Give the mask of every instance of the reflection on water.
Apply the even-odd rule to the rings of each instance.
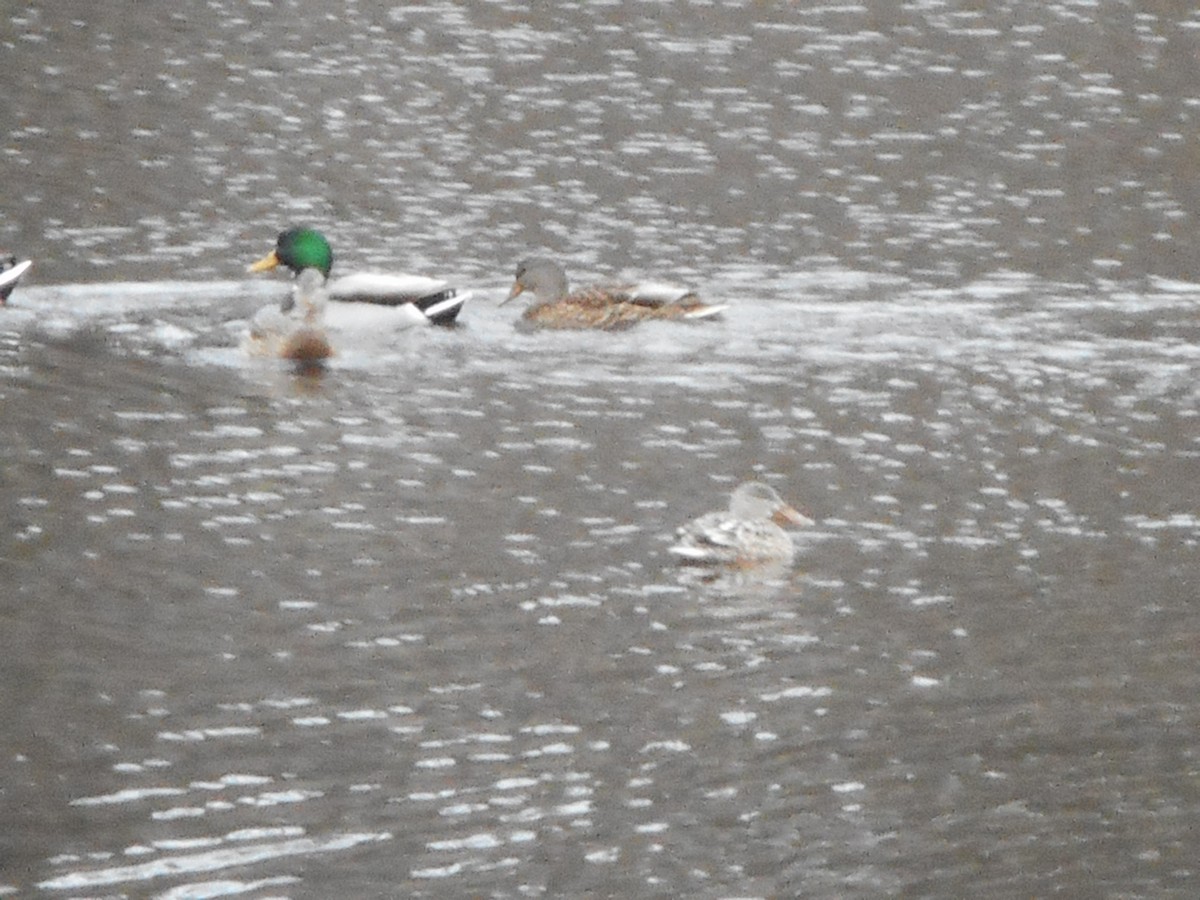
[[[0,894],[62,896],[734,896],[1188,895],[1195,871],[1195,646],[1197,345],[1190,200],[1196,10],[1071,3],[1027,4],[442,4],[246,5],[214,0],[132,17],[124,4],[27,3],[3,15],[6,126],[0,242],[37,261],[0,320],[1,615]],[[442,275],[477,291],[456,331],[424,330],[339,349],[320,379],[240,351],[249,316],[287,290],[283,279],[242,280],[245,267],[284,225],[300,220],[328,230],[342,271],[380,265]],[[521,333],[497,302],[529,248],[550,250],[579,278],[622,273],[686,280],[730,308],[721,322],[647,325],[619,335]],[[791,569],[703,577],[676,567],[666,551],[674,531],[750,477],[768,481],[814,516]]]

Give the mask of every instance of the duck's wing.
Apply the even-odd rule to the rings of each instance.
[[[366,302],[387,305],[396,305],[413,302],[440,294],[452,289],[445,281],[416,275],[381,273],[357,273],[330,280],[327,286],[330,299],[345,302]]]
[[[555,302],[534,304],[527,308],[523,316],[523,321],[533,328],[566,329],[619,330],[630,327],[654,314],[651,308],[616,298],[598,289],[587,289]]]
[[[339,302],[330,304],[325,308],[324,319],[327,328],[334,332],[371,339],[385,338],[391,334],[414,327],[423,327],[431,324],[431,319],[413,303],[390,305],[368,302]]]
[[[448,324],[454,321],[469,295],[451,286],[443,280],[414,275],[382,273],[357,273],[332,280],[327,287],[329,297],[332,301],[367,303],[386,306],[413,305],[435,324]]]
[[[689,302],[699,303],[699,298],[695,292],[690,289],[681,286],[663,282],[642,282],[622,286],[619,290],[630,302],[653,306],[659,306]]]
[[[686,561],[743,565],[758,564],[767,560],[790,561],[793,554],[793,546],[790,538],[782,529],[770,522],[750,521],[737,518],[724,513],[711,513],[680,529],[680,541],[669,550]]]
[[[712,562],[734,559],[739,555],[742,537],[742,523],[721,513],[709,513],[678,529],[676,543],[667,550],[685,560]]]
[[[726,309],[727,305],[716,305],[705,303],[693,289],[663,282],[641,282],[608,288],[615,299],[641,306],[657,309],[672,308],[669,312],[681,318],[700,319],[714,316]]]

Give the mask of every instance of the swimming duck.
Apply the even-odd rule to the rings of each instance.
[[[678,542],[668,550],[679,557],[682,563],[717,566],[722,565],[741,567],[774,562],[790,562],[794,552],[792,540],[780,525],[787,524],[800,527],[815,524],[811,520],[786,503],[772,487],[760,482],[745,482],[733,491],[727,511],[707,513],[680,528],[677,533]]]
[[[0,305],[4,305],[21,277],[32,265],[31,260],[18,261],[14,255],[0,255]]]
[[[627,328],[645,319],[702,319],[716,315],[727,307],[705,304],[690,290],[663,284],[642,284],[587,287],[570,293],[567,277],[561,266],[549,257],[531,257],[518,265],[512,289],[501,305],[528,291],[536,301],[526,309],[521,318],[533,326],[542,328],[615,330]]]
[[[330,280],[326,286],[328,297],[333,302],[327,313],[330,327],[371,327],[394,330],[424,324],[452,325],[469,295],[437,279],[404,274],[357,273]],[[306,268],[317,269],[328,280],[333,264],[332,249],[322,232],[307,228],[291,228],[279,233],[274,250],[248,267],[250,272],[263,272],[284,264],[296,276]]]
[[[254,354],[291,360],[303,369],[319,368],[334,352],[324,329],[323,319],[326,308],[327,295],[324,285],[325,279],[319,270],[309,268],[301,271],[294,282],[291,293],[280,306],[273,305],[260,310],[250,324],[248,348]]]

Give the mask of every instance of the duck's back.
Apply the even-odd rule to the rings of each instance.
[[[659,286],[645,292],[640,286],[593,286],[578,290],[560,299],[530,306],[524,313],[525,320],[541,328],[583,328],[603,330],[621,330],[646,320],[661,319],[704,318],[720,312],[724,307],[709,306],[701,302],[696,294],[679,288]]]
[[[679,529],[677,542],[669,551],[686,561],[713,564],[750,564],[766,561],[788,561],[793,557],[794,549],[791,539],[783,529],[768,520],[741,520],[722,511],[704,515]]]
[[[356,273],[332,279],[328,285],[329,298],[335,301],[376,303],[386,305],[395,305],[414,302],[440,295],[453,290],[445,281],[416,275],[384,273]]]

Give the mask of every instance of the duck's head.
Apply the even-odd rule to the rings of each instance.
[[[527,291],[543,302],[551,302],[568,295],[568,282],[564,271],[556,262],[546,257],[533,257],[523,261],[518,265],[513,286],[502,305]]]
[[[321,232],[308,228],[292,228],[279,233],[275,249],[249,267],[249,272],[260,272],[272,269],[282,264],[296,274],[305,269],[315,269],[321,272],[325,277],[329,276],[333,262],[333,253],[327,240]]]
[[[814,524],[812,520],[784,501],[774,489],[762,482],[748,482],[739,486],[733,493],[730,500],[730,513],[737,518],[749,520],[769,519],[780,525],[788,525],[800,527]]]

